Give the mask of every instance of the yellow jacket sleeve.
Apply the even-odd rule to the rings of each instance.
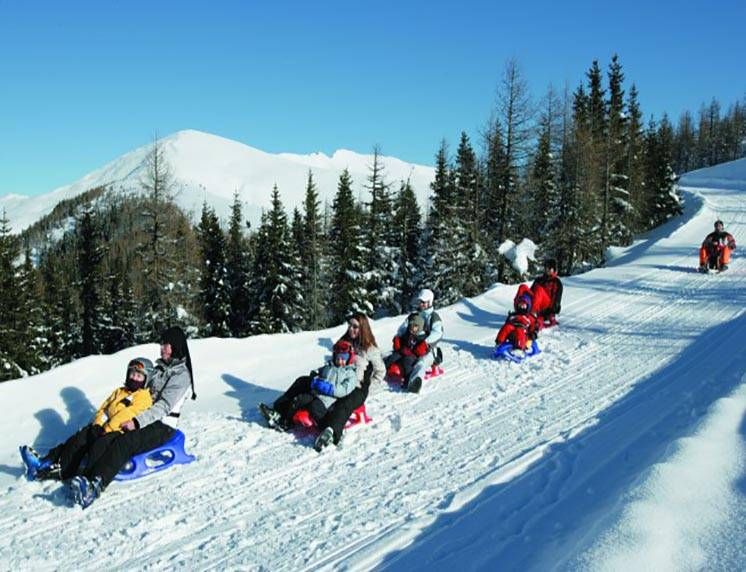
[[[152,399],[149,390],[144,388],[136,391],[130,395],[132,401],[130,405],[119,410],[103,427],[105,432],[119,431],[122,424],[132,419],[138,414],[152,406]]]
[[[103,426],[107,419],[106,410],[115,399],[118,395],[119,389],[115,389],[110,395],[102,404],[95,414],[93,424]]]

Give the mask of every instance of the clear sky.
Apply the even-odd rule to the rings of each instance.
[[[0,0],[0,193],[38,194],[72,182],[129,150],[148,142],[156,129],[162,136],[190,127],[238,140],[268,152],[331,153],[339,147],[367,153],[378,143],[385,154],[430,165],[442,137],[455,146],[461,129],[476,137],[491,113],[498,81],[507,58],[516,57],[533,94],[539,99],[550,83],[575,89],[594,58],[605,69],[613,52],[618,53],[628,81],[636,82],[645,115],[668,113],[675,120],[684,109],[695,111],[714,96],[726,107],[746,94],[746,4],[743,0],[587,2],[567,1],[377,0],[269,1],[114,0],[78,1]]]

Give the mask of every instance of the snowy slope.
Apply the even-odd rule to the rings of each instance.
[[[419,397],[380,387],[367,401],[374,423],[349,431],[344,448],[315,454],[309,437],[280,434],[262,427],[255,409],[258,401],[271,401],[297,377],[320,363],[344,328],[237,340],[208,339],[191,342],[199,401],[187,403],[181,425],[197,461],[130,484],[114,483],[88,511],[67,507],[59,485],[25,482],[16,447],[25,442],[45,450],[89,420],[92,411],[118,381],[130,356],[157,354],[154,344],[103,357],[90,357],[38,376],[0,384],[2,403],[0,469],[0,569],[240,569],[244,570],[389,569],[393,570],[700,569],[743,569],[746,505],[746,264],[737,250],[729,271],[716,276],[695,273],[697,248],[717,215],[743,247],[746,235],[746,162],[728,165],[730,183],[718,188],[718,169],[686,177],[686,213],[618,255],[609,267],[566,279],[561,326],[542,335],[543,353],[523,364],[496,363],[489,358],[497,328],[503,321],[516,287],[501,286],[442,310],[446,375],[427,383]],[[399,320],[377,320],[374,330],[382,346],[387,346]],[[700,174],[710,187],[698,188]]]
[[[199,214],[203,201],[213,206],[221,217],[227,218],[235,190],[245,204],[244,215],[256,226],[262,210],[269,207],[271,190],[276,183],[286,208],[301,207],[304,198],[309,168],[313,173],[322,205],[328,200],[330,207],[336,191],[339,175],[345,168],[349,169],[354,183],[353,190],[363,198],[367,197],[364,186],[373,157],[339,149],[330,157],[322,153],[307,155],[271,154],[232,140],[195,130],[183,130],[162,139],[167,159],[180,189],[176,201],[187,211]],[[44,195],[29,197],[15,194],[0,197],[0,210],[5,208],[14,230],[21,231],[52,210],[59,201],[73,197],[97,186],[110,185],[125,192],[140,189],[143,172],[143,162],[153,144],[147,144],[126,154],[75,182]],[[405,162],[392,157],[382,157],[385,168],[386,181],[392,184],[392,190],[397,191],[401,180],[410,180],[421,206],[425,208],[430,192],[429,185],[434,175],[434,168]]]

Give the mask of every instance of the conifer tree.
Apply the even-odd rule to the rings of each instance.
[[[241,337],[247,335],[249,331],[249,318],[251,306],[250,277],[250,270],[252,262],[252,253],[248,239],[244,235],[244,231],[241,202],[237,192],[235,192],[232,207],[226,249],[226,279],[229,295],[229,309],[228,324],[230,332],[233,337]]]
[[[331,324],[337,324],[343,322],[350,312],[360,311],[370,315],[374,311],[370,295],[366,287],[367,279],[365,268],[368,253],[363,241],[364,237],[360,226],[361,214],[355,203],[352,192],[352,180],[346,168],[339,177],[337,193],[332,206],[332,220],[330,228],[328,245],[329,251],[330,311]]]
[[[175,191],[175,182],[161,142],[156,135],[151,149],[146,158],[141,184],[145,194],[144,214],[146,221],[146,237],[140,248],[142,260],[144,288],[142,342],[157,339],[162,329],[169,324],[176,314],[175,306],[171,291],[176,271],[172,264],[174,248],[174,243],[166,223],[166,207],[172,202]]]
[[[325,242],[323,221],[321,215],[318,194],[311,170],[309,168],[304,204],[302,227],[302,240],[300,245],[301,267],[303,275],[303,286],[305,305],[304,315],[306,327],[312,330],[318,329],[326,325],[327,321],[326,309],[327,291],[325,287],[324,262],[324,252]]]
[[[395,204],[395,213],[392,226],[396,233],[396,242],[399,246],[399,257],[397,265],[399,272],[395,286],[398,295],[394,312],[399,313],[407,311],[416,292],[424,286],[422,270],[424,265],[424,256],[422,245],[421,215],[415,194],[409,180],[402,182]]]
[[[229,335],[230,295],[227,278],[225,237],[221,228],[215,211],[204,202],[201,218],[197,231],[202,259],[199,298],[203,309],[204,327],[203,333],[207,336],[225,337]]]
[[[103,280],[101,264],[105,254],[105,250],[101,242],[95,214],[91,209],[86,209],[78,223],[77,231],[78,251],[78,271],[79,281],[78,292],[81,309],[81,342],[80,355],[85,356],[100,352],[102,344],[100,319],[103,313],[100,286]]]
[[[18,246],[17,239],[11,233],[10,222],[4,209],[0,222],[0,382],[24,376],[26,372],[18,361],[18,356],[20,352],[18,330],[18,321],[20,317],[17,312],[16,299],[18,292],[18,284],[14,262],[18,252]]]
[[[519,170],[525,163],[533,131],[532,121],[533,113],[530,97],[526,84],[516,60],[509,60],[506,65],[498,92],[498,101],[495,116],[500,125],[503,136],[503,148],[502,155],[504,163],[500,171],[498,188],[500,195],[498,199],[499,209],[496,238],[498,246],[514,235],[513,223],[518,218],[515,213],[516,208]],[[498,260],[497,279],[503,281],[507,270],[503,257]]]
[[[642,113],[640,108],[636,86],[631,84],[627,102],[626,143],[626,171],[628,175],[628,189],[630,193],[630,201],[632,208],[628,213],[627,226],[635,232],[639,232],[642,227],[642,213],[645,209],[644,198],[644,158],[643,153],[644,139],[642,119]]]
[[[380,147],[374,147],[373,163],[369,167],[366,187],[370,193],[371,198],[365,230],[366,244],[368,254],[367,265],[367,287],[376,315],[388,315],[396,310],[398,294],[395,284],[395,278],[398,274],[398,251],[395,241],[395,231],[392,227],[393,207],[389,184],[385,180],[385,167],[381,159]]]
[[[299,332],[302,319],[303,297],[298,262],[293,256],[293,249],[285,211],[276,184],[272,192],[272,209],[264,214],[257,238],[257,247],[254,274],[257,283],[256,288],[258,307],[254,328],[257,333]]]

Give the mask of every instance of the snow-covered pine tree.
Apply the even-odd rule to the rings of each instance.
[[[352,180],[346,168],[340,175],[337,192],[332,207],[332,220],[329,232],[328,248],[329,266],[329,284],[330,292],[329,305],[331,324],[338,324],[344,321],[350,313],[357,310],[372,315],[373,307],[370,295],[366,287],[367,279],[365,272],[365,263],[367,259],[367,247],[363,244],[364,236],[360,223],[362,219],[353,197],[351,185]]]
[[[305,195],[302,225],[302,240],[300,244],[300,257],[303,276],[303,286],[305,305],[304,315],[306,327],[312,330],[320,329],[326,325],[328,320],[326,306],[328,291],[326,286],[324,252],[325,244],[324,228],[316,185],[314,181],[312,172],[309,168]]]
[[[398,273],[399,252],[396,240],[396,231],[392,226],[393,212],[393,203],[390,191],[390,186],[385,180],[385,167],[382,161],[380,147],[374,146],[373,162],[370,166],[365,187],[370,193],[371,199],[369,205],[367,223],[365,227],[365,243],[368,251],[367,268],[367,287],[373,306],[375,316],[386,316],[397,311],[400,292],[396,285]]]
[[[684,173],[692,170],[696,168],[694,153],[696,142],[696,131],[694,125],[694,121],[691,112],[687,110],[681,114],[675,132],[673,154],[672,158],[674,168],[677,173]]]
[[[104,328],[102,335],[104,353],[114,353],[134,345],[135,341],[138,322],[137,307],[126,261],[122,255],[116,255],[110,259],[108,275],[105,280],[106,287],[104,291],[103,303],[105,310],[105,315],[102,321]]]
[[[451,227],[455,241],[452,246],[459,254],[457,261],[458,266],[454,270],[462,276],[461,292],[463,296],[471,297],[481,293],[486,286],[489,266],[487,255],[482,243],[485,204],[483,189],[476,157],[467,133],[462,132],[456,155],[455,169],[454,208],[451,212],[456,215],[456,224]]]
[[[406,312],[409,308],[413,298],[418,290],[425,285],[423,281],[423,268],[425,260],[422,243],[421,215],[415,194],[409,180],[402,182],[400,189],[395,201],[395,212],[392,227],[396,234],[395,240],[399,247],[399,254],[398,265],[399,273],[396,277],[396,289],[399,293],[395,310],[396,313]]]
[[[202,333],[206,336],[225,337],[230,334],[229,322],[230,310],[230,295],[227,278],[225,237],[214,209],[204,202],[200,222],[197,228],[197,234],[202,258],[199,297],[203,314],[204,324]]]
[[[635,232],[639,232],[643,228],[642,213],[645,209],[644,198],[644,157],[643,153],[644,137],[642,119],[642,112],[640,108],[636,86],[632,83],[627,100],[626,147],[626,171],[628,175],[628,189],[630,193],[630,201],[632,208],[628,213],[627,226]]]
[[[677,178],[671,167],[672,127],[665,113],[658,127],[651,118],[646,136],[645,159],[645,189],[647,197],[647,207],[646,211],[649,229],[661,224],[673,216],[682,213],[682,203],[676,184]]]
[[[258,232],[254,276],[256,280],[257,310],[254,322],[254,332],[259,333],[298,332],[303,319],[303,296],[297,259],[293,255],[293,249],[286,214],[280,198],[279,191],[275,184],[272,193],[272,209],[263,215],[261,224]]]
[[[102,243],[96,215],[91,208],[87,208],[78,221],[76,229],[78,276],[78,292],[81,310],[81,340],[80,355],[85,356],[100,353],[103,345],[102,334],[104,327],[100,322],[100,318],[105,313],[101,303],[102,297],[100,288],[103,281],[102,262],[107,250]]]
[[[57,250],[42,253],[40,261],[43,289],[44,327],[47,343],[44,354],[51,368],[66,363],[79,356],[78,352],[81,345],[81,333],[78,304],[79,298],[73,284],[77,270],[74,263],[68,263],[65,257]]]
[[[20,352],[18,331],[16,297],[18,292],[18,284],[15,266],[15,260],[18,254],[18,240],[11,233],[10,222],[4,209],[0,221],[0,382],[24,376],[26,372],[18,361],[18,356]]]
[[[249,332],[249,317],[251,305],[250,278],[250,271],[253,260],[253,256],[249,241],[244,234],[244,228],[242,212],[242,206],[238,193],[234,192],[226,249],[226,282],[229,294],[229,308],[228,325],[232,337],[245,337]]]
[[[618,57],[615,53],[609,66],[608,75],[609,96],[607,102],[606,144],[605,145],[601,225],[602,253],[609,244],[626,246],[631,243],[633,231],[627,224],[632,206],[628,189],[629,181],[626,158],[626,124],[628,119],[624,107],[624,92],[623,87],[624,75]]]
[[[560,130],[558,125],[561,118],[561,105],[551,85],[544,99],[541,114],[539,120],[539,137],[531,171],[529,194],[532,198],[532,203],[531,223],[529,227],[529,234],[537,244],[542,243],[548,248],[547,239],[551,235],[558,224],[559,193],[557,181],[557,156],[554,144]]]
[[[439,305],[447,305],[458,301],[463,295],[464,271],[465,263],[462,249],[465,231],[462,226],[461,206],[457,200],[455,188],[455,177],[449,161],[447,144],[443,139],[436,155],[435,176],[431,186],[433,192],[425,231],[423,238],[426,255],[424,271],[425,281],[424,285],[436,292],[436,299]]]

